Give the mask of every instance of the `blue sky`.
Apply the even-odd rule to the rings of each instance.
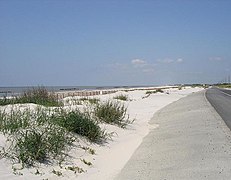
[[[113,0],[16,0],[0,0],[0,86],[56,85],[94,85],[98,86],[111,85],[160,85],[180,83],[215,83],[220,81],[231,74],[231,1],[226,0]]]

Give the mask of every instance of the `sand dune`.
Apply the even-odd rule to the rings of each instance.
[[[61,167],[57,165],[48,165],[40,164],[36,167],[32,168],[25,168],[20,171],[20,165],[17,164],[12,166],[12,162],[4,158],[0,158],[0,179],[54,179],[79,179],[81,180],[86,179],[90,180],[113,179],[120,171],[122,169],[133,153],[140,144],[143,138],[148,134],[149,130],[158,127],[159,124],[149,125],[148,121],[152,118],[153,114],[165,106],[179,99],[188,95],[188,94],[202,90],[202,88],[194,88],[188,87],[181,90],[173,88],[164,89],[164,93],[155,93],[147,97],[146,90],[124,91],[119,91],[113,94],[99,95],[93,96],[105,102],[108,99],[113,99],[113,97],[121,94],[125,94],[129,97],[130,101],[123,102],[128,108],[128,113],[131,120],[136,120],[131,124],[130,124],[124,129],[118,127],[113,125],[101,124],[101,125],[108,133],[113,132],[111,139],[107,140],[107,142],[102,145],[94,144],[89,142],[83,138],[80,138],[79,142],[75,145],[79,146],[72,149],[69,153],[70,157]],[[64,168],[69,165],[77,166],[83,169],[85,173],[75,173]],[[2,135],[0,135],[0,146],[4,147],[6,138]],[[79,148],[80,146],[89,148],[94,150],[96,154],[88,153],[86,149]],[[82,109],[81,105],[71,105],[67,103],[65,107],[68,108],[73,108],[76,106]],[[54,170],[62,172],[62,176],[58,176],[51,172]],[[93,165],[87,165],[83,163],[83,159],[92,164]],[[67,102],[68,98],[70,103],[71,98],[67,97],[63,99]],[[31,106],[32,108],[36,105],[30,104],[22,106]],[[16,176],[13,172],[12,168],[16,169]],[[39,174],[35,175],[38,169]],[[73,98],[79,98],[78,96]],[[1,107],[2,109],[6,107]]]

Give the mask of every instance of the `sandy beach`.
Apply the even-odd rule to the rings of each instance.
[[[143,139],[151,129],[158,127],[158,124],[149,124],[149,121],[158,110],[173,102],[194,92],[202,91],[202,88],[196,87],[195,88],[187,87],[180,90],[177,88],[171,88],[169,87],[163,90],[163,93],[158,92],[158,93],[148,95],[146,94],[147,90],[118,91],[111,94],[98,95],[92,96],[103,102],[109,99],[116,101],[113,97],[123,94],[128,96],[129,100],[127,101],[119,101],[124,104],[128,109],[129,120],[135,120],[125,128],[121,128],[117,126],[103,123],[99,125],[108,133],[112,135],[104,144],[97,144],[91,143],[85,139],[80,137],[76,143],[76,147],[73,147],[69,152],[69,156],[61,166],[49,164],[45,165],[43,164],[39,164],[32,168],[27,168],[21,169],[21,165],[17,164],[12,165],[10,160],[3,158],[0,159],[0,179],[74,179],[78,179],[82,180],[86,179],[90,180],[113,179],[121,170],[141,143]],[[65,108],[84,108],[83,105],[77,105],[72,103],[72,100],[81,98],[77,96],[73,96],[71,97],[66,97],[62,100],[65,102]],[[79,173],[75,173],[64,167],[71,166],[77,166],[85,172]],[[0,147],[4,147],[6,144],[6,139],[1,133],[0,138]],[[23,105],[17,105],[21,108],[29,107],[33,109],[38,105],[31,104],[25,104]],[[2,109],[11,109],[10,105],[0,107]],[[53,172],[54,170],[62,173],[59,176]],[[93,150],[95,153],[89,153],[89,150]],[[83,162],[90,162],[89,165]]]

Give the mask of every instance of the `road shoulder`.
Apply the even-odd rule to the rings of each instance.
[[[143,179],[196,179],[229,179],[231,175],[231,142],[230,131],[223,121],[206,99],[204,91],[192,94],[169,105],[156,113],[150,122],[150,124],[159,124],[158,128],[152,130],[144,139],[142,143],[132,156],[119,175],[115,179],[123,180],[128,179]]]

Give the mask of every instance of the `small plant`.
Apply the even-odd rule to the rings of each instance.
[[[22,174],[24,173],[19,172],[16,168],[13,168],[13,174],[20,176],[24,175]]]
[[[121,127],[125,127],[126,125],[130,123],[128,116],[126,119],[127,109],[123,104],[121,104],[118,102],[107,101],[107,102],[96,105],[94,111],[95,116],[101,121],[111,124],[115,124]]]
[[[95,150],[90,148],[89,149],[89,153],[93,155],[96,154]]]
[[[78,99],[81,101],[87,101],[89,99],[85,97]]]
[[[41,175],[42,173],[38,171],[40,170],[36,169],[35,175]]]
[[[161,89],[157,89],[153,91],[146,91],[146,94],[149,95],[154,94],[160,92],[158,93],[162,93],[165,92]]]
[[[85,160],[86,159],[81,159],[82,162],[87,165],[90,166],[92,165],[92,163]]]
[[[82,105],[82,102],[80,100],[73,97],[71,98],[69,98],[64,101],[64,104],[67,105]]]
[[[129,99],[127,95],[120,94],[122,95],[115,96],[114,99],[116,99],[124,101],[128,101]]]
[[[74,171],[75,175],[77,173],[82,173],[85,171],[83,169],[77,166],[68,166],[70,167],[65,168],[69,170]]]
[[[155,93],[156,93],[156,91],[146,91],[146,93],[144,93],[149,95]]]
[[[57,171],[53,169],[52,173],[53,173],[58,176],[62,176],[62,173],[59,171]]]
[[[89,98],[88,100],[90,104],[97,104],[100,100],[96,98]]]
[[[159,88],[160,89],[156,89],[156,93],[159,93],[157,92],[162,93],[165,92],[163,90]]]
[[[81,101],[85,101],[86,102],[87,101],[91,104],[97,104],[100,100],[97,98],[88,98],[84,97],[79,99]]]
[[[91,154],[93,155],[96,154],[94,149],[88,147],[82,146],[81,148],[86,151],[87,151]]]

